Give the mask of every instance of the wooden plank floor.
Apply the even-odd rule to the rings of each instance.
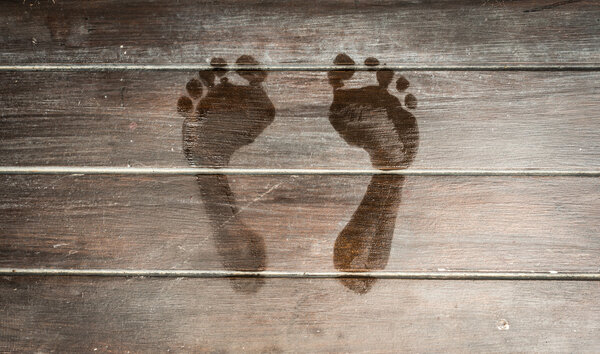
[[[415,352],[419,351],[440,352],[595,352],[598,347],[600,305],[596,296],[600,290],[599,282],[473,281],[439,281],[379,280],[369,294],[361,296],[346,290],[337,280],[266,279],[257,293],[232,292],[232,285],[240,287],[257,286],[258,279],[247,279],[247,283],[224,279],[136,279],[114,278],[31,278],[11,277],[2,281],[0,288],[1,298],[12,305],[5,310],[9,316],[3,318],[3,334],[7,350],[21,351],[124,352],[286,352]]]
[[[600,143],[596,133],[600,128],[600,112],[595,104],[600,92],[598,72],[464,72],[402,72],[412,85],[406,90],[418,97],[418,108],[413,112],[419,123],[420,147],[412,168],[495,169],[575,169],[600,167]],[[186,167],[187,163],[182,151],[181,130],[183,119],[175,109],[179,96],[186,94],[185,85],[191,79],[198,76],[197,72],[174,72],[121,71],[117,72],[0,72],[2,83],[0,94],[6,99],[2,113],[0,162],[6,165],[134,166]],[[276,109],[275,121],[253,143],[238,150],[230,162],[231,167],[262,168],[366,168],[371,166],[364,149],[348,145],[329,124],[328,113],[333,97],[331,87],[327,83],[326,72],[270,72],[263,85]],[[359,87],[377,84],[375,72],[359,72],[345,85],[349,87]]]
[[[214,234],[218,229],[206,208],[218,209],[221,199],[203,201],[194,177],[136,176],[4,176],[1,180],[3,193],[0,204],[4,211],[0,218],[3,228],[0,232],[0,266],[72,268],[222,269],[221,258],[216,249]],[[387,270],[435,271],[439,269],[481,271],[597,271],[600,252],[600,213],[600,190],[597,178],[548,177],[407,177],[395,226]],[[268,269],[295,271],[331,271],[335,238],[348,223],[366,191],[370,177],[366,176],[229,176],[239,212],[235,218],[223,217],[217,225],[227,224],[237,232],[258,232],[264,243]],[[225,239],[218,242],[233,247],[237,239]],[[380,186],[376,193],[385,193]]]
[[[205,352],[209,353],[350,352],[597,352],[600,347],[600,138],[600,4],[595,0],[453,1],[239,1],[49,1],[17,0],[4,2],[0,14],[0,344],[0,352]]]
[[[507,1],[488,0],[380,1],[317,0],[267,1],[191,1],[128,1],[102,0],[89,4],[73,1],[52,2],[28,0],[7,2],[3,11],[3,63],[145,63],[160,64],[205,63],[212,57],[236,57],[244,53],[252,53],[260,61],[267,64],[302,64],[325,65],[341,51],[355,57],[374,55],[387,64],[450,65],[505,63],[545,63],[550,65],[572,63],[598,64],[598,41],[597,2],[593,0],[548,1],[544,0]]]

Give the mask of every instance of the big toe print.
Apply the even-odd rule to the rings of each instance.
[[[372,165],[379,169],[395,169],[409,167],[417,153],[419,137],[416,119],[412,114],[403,108],[399,99],[388,91],[389,85],[393,82],[394,72],[380,67],[377,58],[367,58],[364,63],[376,73],[377,85],[368,86],[352,89],[344,89],[345,81],[352,79],[354,61],[345,54],[339,54],[333,62],[341,68],[328,72],[329,82],[333,89],[333,101],[330,107],[329,120],[333,127],[348,144],[363,148],[369,155]],[[361,203],[346,226],[337,237],[334,248],[334,264],[336,269],[344,271],[367,271],[384,269],[389,257],[397,213],[401,200],[401,192],[405,177],[397,175],[374,175]],[[342,283],[355,292],[366,293],[375,282],[375,278],[341,278]],[[409,86],[408,80],[401,75],[396,82],[396,89],[402,94]],[[404,99],[406,107],[413,109],[417,107],[417,98],[411,94],[407,94]]]
[[[275,109],[262,85],[267,76],[266,71],[237,69],[236,73],[249,83],[245,85],[236,85],[229,82],[226,61],[220,58],[213,58],[210,63],[214,69],[200,72],[198,77],[190,80],[186,86],[187,95],[180,97],[177,103],[177,110],[184,118],[183,129],[183,150],[189,163],[194,166],[226,167],[235,151],[253,142],[274,120]],[[215,230],[214,240],[225,270],[254,271],[264,270],[266,266],[265,242],[260,235],[250,229],[240,220],[238,208],[226,175],[198,175],[197,179],[206,211]],[[234,289],[244,292],[256,292],[264,281],[258,277],[249,279],[233,279]],[[255,66],[259,64],[252,56],[244,55],[237,59],[238,66],[249,65]]]

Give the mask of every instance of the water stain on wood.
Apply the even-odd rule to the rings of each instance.
[[[240,148],[253,142],[274,119],[275,108],[261,85],[267,76],[267,72],[260,70],[237,70],[237,74],[247,81],[249,85],[233,85],[225,76],[227,63],[221,58],[213,58],[211,64],[215,70],[201,71],[198,78],[191,79],[186,86],[188,96],[183,96],[178,100],[177,109],[185,118],[183,125],[183,150],[190,164],[194,166],[203,166],[224,167],[228,166],[232,154]],[[225,269],[241,271],[260,271],[266,268],[267,260],[264,240],[261,235],[247,227],[238,217],[239,211],[227,177],[223,175],[198,175],[197,180],[206,209],[214,229],[214,238]],[[263,279],[257,278],[232,279],[235,289],[244,292],[256,292],[263,283]],[[254,58],[244,54],[236,60],[237,65],[254,65],[258,64]],[[215,84],[215,79],[219,79],[219,83]]]
[[[415,117],[403,108],[400,99],[389,93],[388,88],[394,77],[394,71],[380,67],[379,62],[376,58],[367,58],[364,63],[376,72],[378,86],[367,86],[356,89],[344,89],[344,81],[352,78],[354,61],[345,54],[339,54],[334,60],[334,65],[347,66],[345,70],[333,70],[328,73],[329,82],[333,89],[333,101],[330,107],[329,120],[333,127],[348,144],[365,149],[369,155],[373,166],[379,169],[406,168],[412,163],[417,153],[419,142],[418,126]],[[333,259],[336,269],[344,271],[367,271],[384,269],[388,262],[397,214],[400,204],[404,176],[390,175],[373,175],[366,193],[351,219],[338,236],[335,242]],[[342,278],[342,283],[350,289],[358,293],[367,293],[377,279],[371,278]],[[396,82],[396,89],[402,93],[410,86],[409,81],[401,75]],[[411,94],[405,96],[405,105],[409,108],[417,108],[417,98]]]
[[[379,62],[374,58],[365,59],[365,65],[373,67],[376,74],[378,85],[368,86],[356,89],[343,89],[344,81],[350,79],[354,73],[351,66],[355,62],[345,54],[340,54],[334,59],[334,64],[348,67],[342,70],[336,70],[328,72],[329,82],[333,89],[333,101],[330,107],[329,120],[333,127],[348,144],[362,148],[368,152],[373,166],[379,169],[407,168],[412,162],[418,149],[418,129],[415,117],[409,112],[403,109],[399,99],[388,92],[388,87],[394,78],[394,72],[384,68],[378,68]],[[404,92],[409,86],[408,80],[402,76],[397,79],[396,87],[399,92]],[[412,107],[416,107],[416,98],[412,95],[407,95],[406,102]]]
[[[213,70],[201,71],[198,78],[190,80],[185,87],[189,96],[183,96],[178,100],[177,109],[185,118],[183,125],[183,150],[191,166],[228,166],[231,156],[240,148],[253,142],[274,120],[275,110],[262,85],[268,73],[261,70],[237,70],[237,74],[248,81],[249,85],[234,85],[225,77],[227,64],[222,58],[212,58]],[[346,54],[338,54],[333,63],[345,67],[328,72],[329,83],[333,89],[333,100],[329,112],[329,120],[333,127],[348,144],[363,148],[368,152],[373,166],[379,169],[406,168],[412,163],[418,150],[419,134],[415,117],[403,108],[399,99],[387,91],[396,73],[381,66],[377,58],[366,58],[365,63],[375,74],[378,84],[355,89],[344,89],[344,81],[352,78],[354,61]],[[364,271],[384,269],[388,261],[404,180],[404,176],[374,175],[371,180],[366,193],[351,219],[335,240],[333,260],[336,269],[344,271]],[[198,175],[197,179],[205,206],[215,230],[215,241],[226,270],[258,271],[266,269],[267,261],[264,239],[260,234],[248,228],[238,217],[239,211],[227,177],[223,175]],[[367,293],[376,279],[367,278],[346,278],[341,280],[345,286],[358,293]],[[236,289],[246,292],[254,292],[262,285],[261,278],[236,280]],[[396,81],[396,89],[402,93],[411,85],[405,77],[399,76]],[[245,55],[236,60],[239,65],[258,65],[254,58]],[[416,109],[417,98],[408,93],[405,97],[405,106]]]
[[[335,268],[344,271],[360,271],[381,270],[385,268],[389,258],[398,209],[400,205],[402,188],[406,177],[395,175],[374,175],[371,180],[363,199],[348,223],[336,238],[333,257]],[[373,278],[360,278],[341,278],[340,281],[348,288],[358,293],[365,293],[369,291],[377,279]]]
[[[237,74],[248,81],[250,85],[236,85],[229,82],[228,78],[224,76],[226,65],[223,59],[215,58],[210,61],[216,70],[200,72],[199,79],[192,79],[186,86],[189,96],[182,96],[178,101],[177,105],[178,111],[185,116],[183,127],[183,150],[190,164],[197,166],[205,166],[222,167],[227,166],[233,153],[240,148],[253,142],[274,119],[275,109],[261,84],[267,78],[267,72],[260,70],[237,70]],[[257,65],[256,60],[250,56],[241,56],[237,61],[237,65]],[[215,84],[215,78],[220,78],[220,82]],[[199,100],[196,104],[194,110],[194,100]]]

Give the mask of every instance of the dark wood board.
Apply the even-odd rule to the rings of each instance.
[[[454,1],[304,1],[165,1],[58,1],[16,0],[3,2],[0,44],[3,50],[0,63],[146,63],[161,64],[184,63],[205,63],[207,56],[222,56],[233,60],[243,54],[252,54],[265,64],[301,63],[327,65],[339,51],[346,51],[351,55],[379,56],[388,64],[447,65],[506,63],[598,63],[600,59],[600,24],[597,20],[600,13],[600,6],[594,0],[576,1],[533,0],[525,1],[468,0]]]
[[[440,276],[461,272],[575,272],[597,277],[600,252],[600,178],[550,176],[415,176],[263,175],[148,176],[111,174],[105,175],[0,175],[0,268],[37,268],[37,276],[0,276],[0,352],[205,352],[209,353],[352,352],[396,353],[401,352],[597,352],[600,345],[600,281],[525,280],[529,274],[507,280],[489,280],[415,280],[360,278],[311,278],[301,272],[369,271],[422,272]],[[403,168],[439,170],[546,170],[571,172],[600,170],[600,45],[600,2],[592,0],[421,0],[225,1],[7,0],[0,7],[0,166],[165,167],[208,166],[261,169],[338,169]],[[276,271],[256,278],[115,277],[120,268],[138,276],[148,270],[243,271]],[[267,71],[207,72],[195,71],[220,58],[228,63],[261,65]],[[372,57],[397,71],[324,71],[334,63],[374,64]],[[104,270],[105,276],[39,276],[53,269]],[[212,88],[199,89],[199,78]]]
[[[266,279],[257,292],[249,294],[233,290],[232,283],[240,280],[218,279],[174,279],[34,277],[5,277],[0,280],[0,351],[63,352],[194,352],[219,353],[240,352],[263,353],[298,352],[376,352],[385,353],[410,352],[482,353],[513,352],[594,352],[600,344],[600,304],[597,300],[600,282],[488,281],[429,281],[379,280],[368,294],[358,295],[347,290],[336,279]]]
[[[411,82],[407,91],[418,97],[418,108],[409,111],[416,117],[419,128],[419,150],[411,168],[490,169],[591,169],[600,167],[600,140],[597,133],[600,129],[600,74],[575,72],[405,72],[403,76]],[[185,85],[197,72],[128,72],[32,73],[0,73],[2,101],[0,105],[0,164],[7,165],[135,166],[188,167],[182,150],[182,119],[176,108],[178,97],[186,94]],[[254,142],[237,150],[231,160],[230,167],[267,168],[370,168],[369,157],[364,150],[346,143],[328,121],[333,92],[325,72],[270,72],[263,86],[275,108],[275,119]],[[346,84],[348,88],[376,84],[374,72],[360,72]],[[390,87],[390,92],[403,100],[405,95]],[[388,127],[384,126],[375,133],[384,137]],[[231,81],[243,81],[236,74],[230,73]],[[221,130],[236,129],[236,124]]]
[[[269,270],[307,271],[334,271],[334,250],[338,263],[343,261],[343,243],[336,246],[336,238],[350,222],[366,192],[370,176],[228,176],[233,196],[220,193],[223,183],[212,176],[203,177],[204,193],[193,176],[162,177],[118,176],[2,176],[0,182],[0,267],[171,269],[232,269],[257,270],[260,264]],[[384,179],[384,184],[373,184],[366,199],[370,201],[354,220],[366,229],[354,229],[354,233],[368,244],[371,237],[387,233],[368,228],[371,223],[384,224],[395,221],[391,246],[376,242],[382,254],[377,256],[382,263],[370,263],[365,269],[380,270],[389,251],[389,260],[385,270],[562,271],[597,271],[600,254],[600,182],[597,178],[551,177],[409,177],[404,182],[398,200],[389,202],[392,181]],[[253,239],[260,243],[260,256],[231,253]],[[232,258],[239,258],[240,264],[226,263]],[[374,241],[387,239],[381,235]]]

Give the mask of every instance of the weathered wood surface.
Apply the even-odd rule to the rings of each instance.
[[[402,72],[411,83],[407,91],[419,98],[418,108],[411,111],[419,123],[420,146],[412,168],[501,169],[539,168],[546,169],[587,169],[600,167],[600,110],[598,105],[600,73],[595,72]],[[179,97],[186,94],[185,85],[197,72],[128,72],[31,73],[0,73],[2,102],[0,106],[0,163],[6,165],[79,165],[188,167],[182,151],[182,118],[177,112],[176,104]],[[366,168],[371,166],[367,153],[363,149],[351,146],[338,135],[328,120],[332,91],[325,72],[284,72],[270,72],[263,85],[276,110],[274,122],[251,144],[243,147],[233,154],[230,167],[271,168]],[[375,73],[358,71],[346,86],[357,87],[376,84]],[[231,80],[242,80],[231,72]],[[382,126],[380,134],[386,133],[386,126]],[[402,101],[405,95],[395,92]]]
[[[4,1],[0,13],[0,166],[68,165],[87,166],[183,167],[189,162],[243,168],[335,168],[350,169],[408,167],[418,169],[539,169],[567,171],[600,169],[600,85],[600,5],[594,0],[456,1],[163,1],[14,1]],[[52,176],[0,175],[0,268],[263,270],[298,272],[355,271],[476,271],[599,272],[600,249],[600,182],[598,178],[553,177],[276,176]],[[496,281],[270,278],[228,279],[10,276],[0,278],[0,352],[145,352],[149,351],[216,352],[595,352],[600,347],[599,281]],[[204,65],[217,56],[231,63],[261,64],[272,71],[228,73],[229,86],[223,81],[205,91],[197,114],[192,113],[199,90],[185,64]],[[371,56],[388,65],[414,68],[401,73],[410,83],[392,80],[389,72],[323,72],[313,67],[350,62],[346,52],[359,65]],[[115,69],[100,71],[112,64],[155,64],[166,71]],[[72,72],[52,72],[51,63],[92,65]],[[525,65],[529,71],[469,71],[480,65],[498,69]],[[207,86],[215,78],[205,71],[201,76]],[[45,65],[42,73],[21,65]],[[467,71],[445,71],[455,65]],[[300,65],[304,71],[284,71]]]
[[[600,59],[600,24],[597,20],[600,13],[600,6],[594,0],[576,1],[530,0],[526,1],[386,1],[209,1],[96,1],[92,2],[15,0],[3,2],[0,45],[3,49],[2,63],[169,63],[203,63],[208,56],[235,56],[245,53],[253,54],[262,62],[268,64],[296,63],[327,64],[338,52],[344,51],[353,56],[363,55],[376,56],[391,64],[423,64],[427,65],[511,63],[568,63],[579,62],[598,63]]]
[[[239,238],[248,239],[251,231],[264,241],[265,267],[270,270],[308,271],[334,271],[334,247],[336,238],[348,223],[361,201],[369,183],[369,176],[228,176],[236,203],[214,191],[203,195],[194,177],[88,176],[3,176],[0,180],[0,266],[11,267],[170,269],[232,269],[234,265],[224,264],[232,255],[220,254],[224,249],[235,249]],[[388,220],[396,220],[386,270],[397,270],[554,271],[597,271],[600,255],[600,181],[596,178],[512,177],[406,177],[397,208],[397,220],[393,211],[385,211],[385,203],[379,195],[388,193],[386,187],[377,184],[369,197],[375,205],[363,212],[363,224],[382,221],[380,213]],[[256,261],[245,255],[237,266],[251,270]],[[211,177],[204,177],[205,188],[219,184]],[[235,216],[227,213],[230,208],[238,208]],[[377,233],[367,228],[368,236]]]
[[[597,300],[600,282],[501,282],[380,280],[369,294],[359,296],[348,291],[335,279],[310,280],[267,279],[258,293],[250,295],[234,291],[228,279],[173,279],[75,278],[53,277],[47,278],[5,277],[0,280],[0,350],[42,352],[65,351],[88,352],[243,352],[262,353],[297,352],[406,352],[546,352],[596,352],[600,333],[600,304]]]

